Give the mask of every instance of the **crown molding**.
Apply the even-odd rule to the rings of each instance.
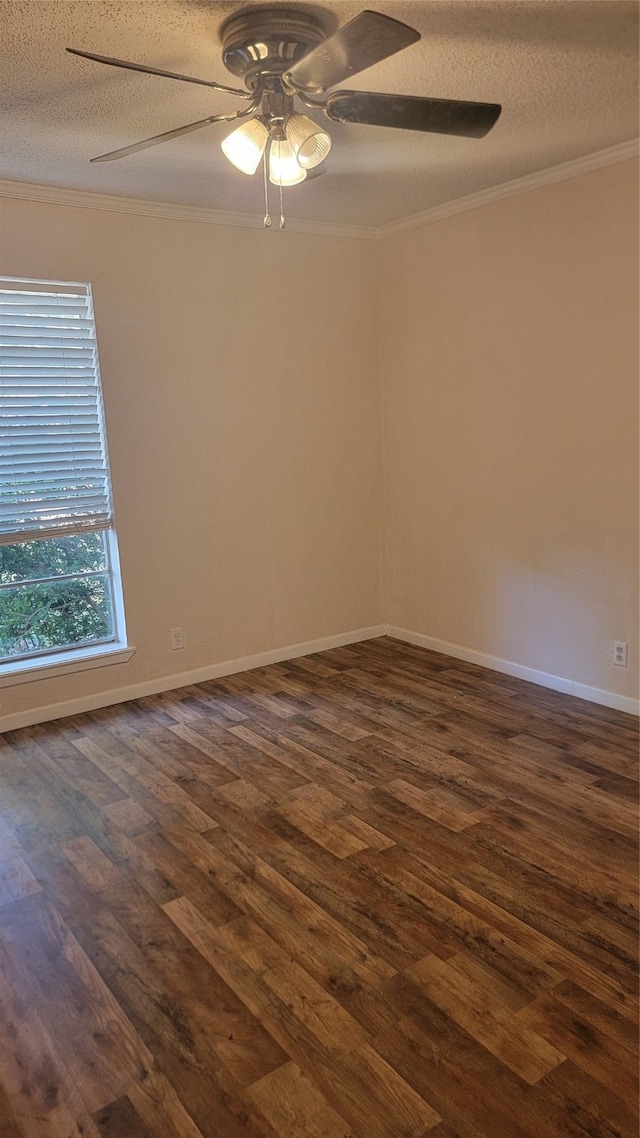
[[[0,179],[0,197],[104,211],[207,224],[251,228],[263,230],[263,216],[235,212],[223,211],[211,208],[168,203],[93,192]],[[376,238],[377,232],[376,228],[287,218],[286,232],[328,236],[367,239]]]
[[[640,152],[640,139],[634,139],[437,206],[378,227],[372,227],[293,219],[287,221],[287,232],[346,238],[382,239],[436,222],[457,214],[477,209],[503,199],[531,191],[637,157]],[[183,205],[0,179],[0,197],[158,218],[207,224],[263,229],[263,219],[256,215],[224,211],[204,207]]]
[[[443,204],[379,227],[374,234],[377,239],[382,239],[436,222],[457,214],[477,209],[508,197],[515,196],[637,157],[640,152],[640,139],[633,139],[628,141],[534,173]]]

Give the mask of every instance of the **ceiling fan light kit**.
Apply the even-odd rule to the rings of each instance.
[[[270,226],[267,196],[267,178],[280,189],[280,228],[284,228],[282,189],[305,181],[308,170],[318,173],[333,144],[329,133],[295,107],[296,101],[336,122],[396,128],[474,138],[483,137],[496,122],[502,108],[497,104],[346,90],[333,91],[325,99],[321,98],[330,88],[419,41],[418,31],[382,13],[365,10],[329,37],[320,19],[296,8],[255,7],[227,19],[220,29],[224,67],[244,82],[245,90],[70,48],[68,52],[105,64],[185,82],[197,83],[248,101],[243,109],[208,117],[94,158],[93,162],[117,159],[218,122],[253,117],[232,131],[220,144],[225,157],[241,172],[252,176],[263,163],[265,195],[265,227]]]
[[[295,152],[298,164],[305,170],[313,169],[321,163],[327,156],[331,148],[332,143],[331,136],[305,115],[295,114],[288,117],[285,124],[285,133]]]
[[[237,128],[221,142],[221,148],[226,157],[239,171],[249,175],[255,174],[269,144],[269,179],[274,185],[286,187],[296,185],[305,180],[308,171],[318,166],[328,154],[331,147],[331,136],[305,115],[294,114],[285,117],[281,123],[257,117]]]
[[[298,164],[296,153],[290,142],[285,138],[272,138],[269,153],[269,181],[276,186],[289,187],[299,184],[307,178],[307,171]]]
[[[237,128],[221,142],[221,148],[226,158],[240,171],[248,175],[253,175],[260,165],[269,137],[269,130],[260,118],[255,118]]]

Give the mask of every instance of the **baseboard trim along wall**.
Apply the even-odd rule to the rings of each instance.
[[[383,636],[386,632],[386,626],[382,624],[330,636],[313,641],[291,645],[246,657],[225,661],[191,671],[159,677],[129,686],[79,697],[74,699],[27,710],[0,718],[0,732],[6,732],[140,698],[276,663]]]
[[[563,693],[634,715],[640,715],[640,700],[587,685],[506,660],[478,651],[394,626],[386,625],[386,634],[393,638],[471,663]]]
[[[6,732],[191,685],[200,682],[225,676],[387,635],[396,639],[533,683],[563,693],[634,715],[640,715],[640,700],[587,685],[402,628],[381,624],[215,664],[187,672],[178,673],[127,686],[23,711],[0,718],[0,732]]]

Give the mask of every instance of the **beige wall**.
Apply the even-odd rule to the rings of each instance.
[[[591,686],[638,697],[637,526],[638,248],[636,162],[629,162],[505,200],[384,241],[381,248],[383,418],[386,536],[385,619],[393,625]],[[611,640],[629,641],[631,665],[625,670],[611,664]]]
[[[377,624],[382,619],[380,589],[380,427],[374,332],[374,244],[363,240],[240,229],[3,199],[0,270],[3,275],[86,281],[93,285],[129,638],[138,650],[129,663],[0,689],[1,710],[7,716],[38,707]],[[183,626],[187,648],[170,652],[168,629]]]
[[[0,274],[84,281],[93,283],[130,643],[138,650],[126,664],[0,689],[0,709],[7,716],[362,628],[381,622],[607,691],[637,697],[637,260],[635,163],[625,163],[484,207],[380,242],[232,228],[4,199],[1,204]],[[616,669],[609,658],[612,639],[630,641],[630,667]],[[177,625],[185,629],[186,650],[170,652],[167,631]],[[384,458],[384,596],[381,588],[383,454]],[[384,423],[381,448],[380,381]]]

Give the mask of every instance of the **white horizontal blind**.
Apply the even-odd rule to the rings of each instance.
[[[89,285],[0,279],[0,544],[110,527],[113,518],[91,291]]]

